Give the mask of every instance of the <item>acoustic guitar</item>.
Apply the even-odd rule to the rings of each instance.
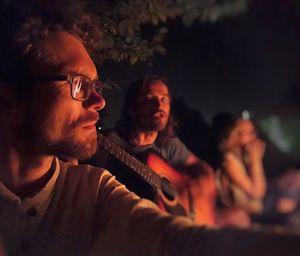
[[[188,216],[197,224],[207,224],[212,225],[214,221],[212,216],[214,215],[214,210],[211,203],[212,202],[211,198],[204,196],[202,192],[204,188],[198,186],[204,185],[197,178],[193,178],[190,176],[179,172],[158,155],[153,153],[148,154],[145,160],[146,164],[143,163],[139,160],[101,134],[98,134],[98,145],[136,173],[146,182],[152,187],[155,193],[155,201],[162,210],[172,214]]]

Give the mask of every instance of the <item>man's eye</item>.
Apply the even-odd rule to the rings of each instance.
[[[96,84],[95,89],[98,94],[102,94],[103,93],[103,89],[104,89],[103,85],[97,85]]]
[[[82,81],[80,79],[76,79],[78,80],[73,81],[74,87],[75,85],[74,91],[75,93],[79,93],[81,89],[82,85]]]
[[[149,102],[153,100],[153,97],[149,95],[143,97],[142,96],[141,101],[145,102]]]
[[[161,100],[161,102],[166,103],[170,102],[169,101],[169,97],[162,97]]]

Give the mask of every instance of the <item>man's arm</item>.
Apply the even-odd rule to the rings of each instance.
[[[216,194],[215,178],[213,169],[210,165],[193,154],[189,154],[191,155],[187,158],[186,165],[188,172],[192,178],[189,183],[189,187],[194,207],[194,220],[196,224],[202,225],[215,226],[217,220],[215,204]]]
[[[195,155],[192,152],[188,157],[186,161],[185,165],[188,169],[190,174],[191,174],[196,177],[203,175],[214,176],[214,172],[212,167],[206,162],[205,161],[200,159]]]
[[[149,201],[140,199],[125,188],[108,174],[103,176],[99,185],[99,203],[98,207],[99,211],[96,216],[98,219],[98,227],[93,244],[94,246],[90,255],[116,255],[129,256],[141,255],[145,256],[149,255],[154,256],[158,255],[165,256],[173,255],[176,256],[228,256],[252,255],[261,256],[270,255],[274,256],[285,255],[299,255],[300,251],[300,237],[290,235],[274,234],[260,231],[256,231],[233,229],[228,229],[212,230],[201,227],[195,226],[186,218],[182,217],[176,217],[160,212],[156,206]]]

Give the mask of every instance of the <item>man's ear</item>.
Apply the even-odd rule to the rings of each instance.
[[[130,117],[133,118],[134,116],[134,111],[132,105],[130,108],[129,106],[128,112]]]
[[[0,82],[0,131],[2,136],[7,137],[6,140],[7,139],[12,135],[14,136],[16,128],[20,126],[20,124],[22,121],[22,113],[21,109],[22,109],[20,104],[17,100],[16,94],[16,90],[14,86],[8,85],[2,82]]]
[[[1,119],[4,117],[9,119],[10,118],[17,118],[20,108],[20,103],[19,105],[16,99],[16,95],[15,88],[12,86],[7,84],[0,81],[0,113]]]
[[[14,111],[16,111],[17,105],[15,94],[15,90],[13,86],[8,85],[5,83],[1,81],[0,82],[0,111],[1,115],[5,113],[6,114],[13,114]]]
[[[132,125],[136,125],[137,121],[137,109],[133,109],[135,108],[132,106],[131,106],[128,111],[128,114],[130,119],[132,123]]]

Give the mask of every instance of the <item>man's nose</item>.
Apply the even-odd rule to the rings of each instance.
[[[155,98],[153,101],[153,105],[157,108],[161,108],[160,107],[162,104],[161,100],[159,98]]]
[[[84,106],[85,107],[89,109],[94,109],[92,110],[98,111],[104,108],[106,103],[106,102],[102,94],[98,93],[93,87],[90,97],[87,100],[83,102]]]

